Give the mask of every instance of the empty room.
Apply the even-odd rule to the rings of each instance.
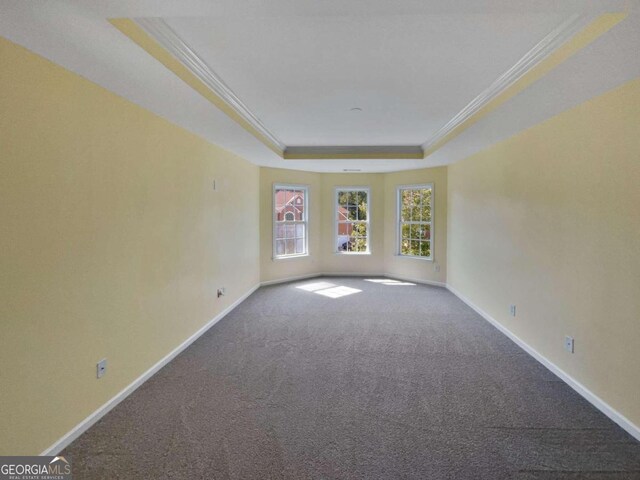
[[[0,480],[120,479],[391,479],[640,480],[640,2],[625,0],[322,0],[49,0],[0,0]]]

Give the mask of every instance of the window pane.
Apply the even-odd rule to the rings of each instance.
[[[411,214],[412,212],[410,206],[404,203],[401,207],[401,220],[406,222],[411,221]]]
[[[350,196],[349,192],[339,191],[338,194],[338,205],[341,207],[346,208],[349,203],[349,200]]]
[[[284,204],[285,202],[285,190],[281,189],[277,189],[275,193],[275,200],[276,208],[280,209]]]
[[[304,239],[300,238],[298,239],[296,239],[296,254],[300,254],[304,253]]]
[[[367,236],[367,224],[363,222],[358,222],[353,224],[352,236]]]
[[[401,229],[401,238],[405,239],[409,239],[410,237],[410,225],[408,224],[402,224]]]
[[[303,224],[296,224],[295,227],[295,236],[298,237],[304,237],[305,229],[305,225]]]
[[[287,204],[292,200],[293,196],[293,191],[291,190],[285,190],[285,204]]]
[[[410,209],[410,213],[412,221],[421,221],[421,208],[419,203],[415,203],[414,205],[413,203]]]
[[[367,214],[368,206],[366,198],[367,198],[366,192],[362,192],[362,195],[360,203],[358,205],[358,219],[361,220],[367,220]]]
[[[295,225],[293,224],[287,224],[286,226],[285,224],[286,234],[286,238],[294,238],[295,236]]]
[[[348,251],[349,241],[350,238],[349,235],[339,235],[337,241],[338,245],[337,246],[338,251]]]
[[[349,204],[347,207],[347,219],[353,221],[357,220],[357,214],[358,208],[357,206],[354,202],[353,204]]]
[[[422,221],[431,221],[431,209],[432,189],[424,189],[420,192],[422,192],[422,196],[421,213]]]
[[[366,223],[356,223],[353,225],[353,229],[350,241],[350,249],[357,252],[366,251],[367,249],[367,239],[368,235]]]
[[[411,240],[411,251],[410,255],[419,255],[420,247],[420,242],[415,240]]]
[[[295,254],[295,240],[293,239],[288,239],[286,240],[285,241],[285,253],[286,255]]]
[[[276,240],[276,255],[284,255],[285,251],[285,241],[283,240]]]
[[[410,240],[406,239],[402,239],[404,240],[401,240],[401,254],[404,255],[409,255],[410,253]]]
[[[362,191],[360,196],[359,211],[359,219],[362,220],[368,220],[368,195],[366,191]]]
[[[366,252],[367,250],[367,237],[355,237],[351,245],[351,250],[355,252]]]
[[[413,216],[414,208],[414,200],[413,195],[411,190],[401,190],[401,219],[404,221],[410,221],[414,220]]]
[[[422,256],[429,257],[430,255],[430,242],[428,241],[422,241],[424,242],[420,242],[420,253],[418,253]]]
[[[430,238],[430,232],[431,226],[428,224],[422,224],[421,227],[421,232],[422,234],[420,238],[425,240],[429,240]]]

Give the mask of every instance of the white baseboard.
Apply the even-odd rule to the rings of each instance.
[[[404,281],[441,287],[445,288],[446,284],[442,282],[423,280],[400,276],[392,274],[384,273],[340,272],[318,272],[315,273],[289,277],[261,282],[261,286],[265,286],[286,283],[303,280],[321,277],[382,277]]]
[[[402,281],[415,283],[422,284],[439,287],[446,288],[446,283],[428,280],[421,279],[417,279],[409,277],[401,276],[393,274],[385,274],[384,276],[391,279],[401,280]]]
[[[323,274],[317,273],[312,274],[308,274],[283,278],[264,281],[260,282],[260,286],[266,286],[279,284],[308,279],[317,278]]]
[[[294,276],[271,280],[261,282],[261,286],[265,286],[285,283],[316,278],[323,277],[380,277],[385,276],[385,274],[379,273],[346,272],[345,272],[316,272],[316,273]]]
[[[105,415],[133,392],[140,386],[190,345],[209,329],[224,317],[260,287],[259,283],[253,287],[239,298],[232,304],[217,315],[200,329],[154,365],[116,395],[86,418],[52,445],[40,454],[42,456],[48,456],[55,455],[64,449]]]
[[[384,277],[387,276],[383,273],[373,272],[374,273],[352,272],[322,272],[319,276],[330,277]]]
[[[394,275],[380,274],[372,274],[332,273],[324,272],[263,282],[253,287],[172,351],[107,402],[100,407],[52,445],[41,453],[41,455],[55,455],[64,449],[140,386],[190,345],[215,324],[223,318],[261,286],[326,276],[352,276],[369,277],[382,276],[395,279],[444,287],[450,291],[466,304],[508,337],[571,387],[604,414],[635,438],[640,440],[640,428],[584,386],[514,334],[487,313],[475,305],[461,293],[448,284],[407,278]]]
[[[481,316],[509,338],[572,388],[595,407],[635,438],[640,441],[640,428],[579,382],[521,339],[486,312],[474,304],[460,292],[447,283],[446,288]]]

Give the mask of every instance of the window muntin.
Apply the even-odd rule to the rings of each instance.
[[[369,223],[370,213],[369,209],[370,199],[370,192],[368,188],[360,187],[355,187],[351,188],[342,188],[336,189],[335,217],[336,219],[336,236],[335,241],[336,247],[336,251],[340,253],[369,253],[370,249],[370,228]]]
[[[273,258],[281,258],[304,255],[308,254],[308,190],[307,186],[285,185],[274,185],[273,203],[274,207],[273,216],[274,220],[273,231]]]
[[[404,186],[398,188],[398,254],[404,256],[410,256],[428,259],[433,259],[433,184]]]

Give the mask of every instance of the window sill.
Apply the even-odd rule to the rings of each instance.
[[[434,260],[433,256],[431,257],[424,257],[412,255],[409,255],[395,254],[394,257],[406,259],[413,259],[417,260],[430,262],[434,262]]]
[[[373,253],[371,252],[334,252],[335,255],[358,256],[365,255],[370,255]]]
[[[293,259],[298,259],[302,258],[309,257],[308,253],[304,254],[298,254],[294,255],[278,256],[272,257],[272,261],[288,260]]]

